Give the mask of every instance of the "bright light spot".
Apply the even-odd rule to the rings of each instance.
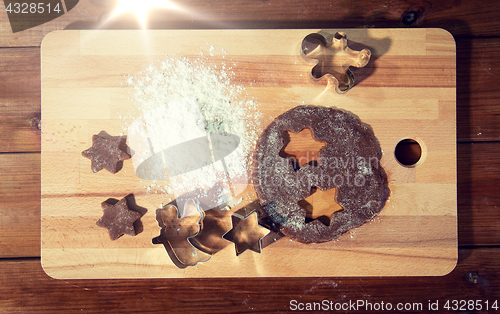
[[[114,12],[112,13],[111,18],[115,17],[121,14],[130,12],[135,13],[141,24],[144,29],[146,25],[147,15],[149,10],[154,8],[179,9],[176,5],[167,0],[120,0]]]

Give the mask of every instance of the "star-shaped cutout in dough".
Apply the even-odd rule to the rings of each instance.
[[[298,202],[299,206],[300,206],[306,210],[306,223],[316,220],[318,220],[324,224],[324,225],[329,226],[332,218],[335,213],[343,210],[342,206],[336,202],[335,197],[336,193],[336,189],[334,188],[324,191],[316,187],[312,187],[310,196]]]
[[[136,230],[134,226],[134,223],[141,218],[143,214],[139,212],[130,209],[128,205],[126,196],[115,204],[111,204],[105,201],[101,205],[104,212],[103,216],[96,222],[97,226],[108,229],[111,240],[115,240],[119,238],[124,234],[132,236],[136,236]]]
[[[259,224],[256,210],[254,209],[241,208],[232,215],[232,229],[223,235],[223,238],[235,244],[236,255],[239,255],[248,249],[258,253],[261,253],[263,247],[262,242],[265,237],[270,234],[269,230]]]
[[[122,161],[130,158],[130,155],[120,148],[125,145],[126,138],[122,136],[109,136],[104,132],[101,133],[92,137],[92,147],[82,152],[82,156],[83,156],[91,160],[91,170],[95,173],[103,169],[105,169],[112,173],[117,173],[122,167]]]
[[[295,171],[297,171],[306,164],[316,165],[320,158],[320,151],[327,143],[315,139],[311,129],[306,128],[297,133],[289,132],[286,133],[284,138],[285,142],[283,147],[278,154],[282,157],[289,159]]]

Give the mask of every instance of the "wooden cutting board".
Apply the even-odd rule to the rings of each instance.
[[[436,276],[448,274],[457,263],[457,238],[455,41],[449,33],[441,29],[375,29],[307,30],[295,30],[77,31],[58,31],[48,34],[43,41],[41,50],[42,86],[42,220],[42,265],[47,274],[55,278],[165,278],[342,276]],[[105,171],[91,173],[89,160],[80,154],[92,145],[92,135],[104,130],[111,135],[122,134],[130,109],[134,104],[125,78],[162,61],[165,57],[201,59],[214,64],[231,64],[231,81],[244,88],[244,95],[256,103],[261,114],[258,125],[259,132],[281,113],[302,104],[340,107],[351,112],[372,127],[383,151],[382,165],[388,174],[390,197],[383,210],[375,219],[345,234],[337,240],[321,244],[301,244],[284,237],[258,253],[248,250],[237,256],[231,242],[205,262],[182,269],[174,265],[162,245],[153,245],[151,240],[161,233],[154,213],[159,206],[159,196],[146,192],[144,180],[136,176],[131,161],[125,161],[122,170],[115,175]],[[346,33],[349,46],[356,50],[367,48],[373,53],[367,67],[354,71],[356,85],[346,93],[338,94],[329,79],[312,80],[310,75],[313,64],[306,62],[300,54],[302,40],[309,34],[320,32],[332,37],[338,30]],[[125,236],[111,242],[106,230],[95,225],[102,214],[101,203],[109,198],[120,199],[133,192],[137,204],[148,210],[141,220],[142,230],[136,237]],[[405,139],[413,139],[421,146],[422,155],[414,166],[404,166],[396,160],[394,152],[398,143]],[[231,209],[231,213],[257,199],[250,193]],[[301,149],[299,139],[296,151],[307,150],[307,142]]]

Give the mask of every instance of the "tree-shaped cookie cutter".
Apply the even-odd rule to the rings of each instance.
[[[370,50],[366,49],[359,51],[355,51],[348,47],[346,35],[344,32],[338,32],[330,39],[321,33],[314,33],[310,34],[303,39],[301,47],[301,56],[308,62],[316,64],[310,73],[311,77],[314,81],[318,81],[326,77],[335,84],[335,88],[338,93],[345,93],[354,86],[355,80],[354,75],[350,69],[350,66],[360,68],[366,66],[370,60],[371,54]]]
[[[161,229],[160,235],[152,239],[152,244],[163,244],[171,260],[177,267],[182,268],[195,265],[199,262],[205,262],[209,260],[211,255],[201,251],[194,247],[189,241],[189,239],[195,237],[203,227],[202,223],[204,215],[197,202],[190,198],[184,205],[184,213],[188,215],[182,219],[177,206],[171,203],[157,210],[157,217],[156,218]]]

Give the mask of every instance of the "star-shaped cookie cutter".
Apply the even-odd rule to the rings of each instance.
[[[257,209],[244,207],[238,210],[231,215],[232,228],[222,236],[223,238],[234,243],[237,257],[238,256],[248,249],[249,249],[257,253],[261,253],[263,248],[273,243],[283,236],[269,229],[265,224],[261,224],[259,221]]]
[[[326,77],[335,84],[335,88],[338,93],[345,93],[354,86],[355,80],[354,75],[349,68],[352,67],[360,68],[366,66],[370,60],[371,54],[370,50],[366,49],[359,51],[355,51],[348,47],[347,42],[346,34],[342,32],[338,32],[330,39],[326,38],[330,36],[321,32],[310,34],[303,39],[301,47],[301,56],[308,62],[316,64],[310,73],[311,77],[314,81],[318,81]]]

